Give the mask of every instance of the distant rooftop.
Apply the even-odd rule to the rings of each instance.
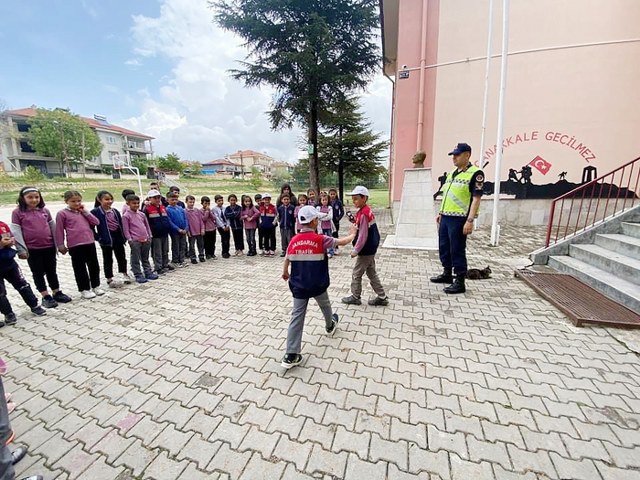
[[[108,123],[107,119],[103,116],[95,115],[94,118],[79,117],[91,127],[97,129],[115,132],[123,135],[146,139],[155,139],[153,137],[115,125]],[[9,110],[4,113],[13,116],[33,117],[37,115],[37,110],[35,106],[32,107],[14,110]]]

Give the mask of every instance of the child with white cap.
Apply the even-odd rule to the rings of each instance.
[[[369,193],[367,187],[357,185],[351,193],[354,206],[358,208],[355,218],[355,223],[358,229],[351,256],[357,258],[352,275],[351,295],[342,299],[344,304],[361,305],[362,277],[366,273],[377,296],[367,302],[370,306],[387,306],[389,301],[376,271],[375,258],[380,239],[379,232],[375,220],[375,216],[367,204]]]
[[[315,299],[324,315],[326,333],[331,336],[335,333],[338,322],[338,315],[333,313],[327,290],[330,283],[327,251],[338,246],[346,245],[354,239],[356,234],[356,225],[351,225],[348,236],[338,239],[317,233],[318,223],[318,212],[313,206],[304,206],[299,210],[298,220],[302,226],[301,232],[293,237],[288,247],[283,269],[282,278],[288,281],[293,297],[293,306],[290,323],[288,329],[286,353],[281,364],[284,368],[289,369],[302,363],[301,343],[306,311],[310,297]]]

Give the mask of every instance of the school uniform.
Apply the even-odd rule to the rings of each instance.
[[[277,208],[278,216],[278,220],[281,236],[281,246],[283,257],[286,253],[286,251],[291,240],[295,234],[295,226],[296,222],[295,211],[295,206],[291,204],[287,205],[289,206],[281,205]]]

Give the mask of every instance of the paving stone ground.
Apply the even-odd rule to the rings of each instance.
[[[640,479],[640,363],[637,355],[605,327],[575,328],[560,312],[513,277],[513,269],[528,264],[526,254],[541,244],[542,228],[503,228],[500,248],[488,247],[489,227],[482,227],[469,242],[470,265],[493,268],[493,279],[468,283],[467,294],[449,297],[427,279],[440,269],[436,252],[380,251],[377,264],[391,301],[389,307],[343,306],[338,300],[348,293],[352,263],[346,251],[332,260],[330,294],[342,322],[335,337],[327,339],[317,306],[310,307],[303,345],[304,365],[286,372],[280,367],[291,301],[286,284],[280,278],[281,258],[246,258],[218,259],[173,273],[156,282],[109,291],[106,296],[88,301],[77,298],[68,256],[59,260],[63,286],[76,300],[40,319],[29,315],[13,291],[9,294],[20,318],[18,325],[0,329],[0,350],[11,366],[4,383],[19,406],[11,416],[18,443],[28,445],[31,453],[18,465],[20,473],[43,472],[46,479],[275,479],[501,479]],[[388,233],[389,214],[381,210],[378,221]]]

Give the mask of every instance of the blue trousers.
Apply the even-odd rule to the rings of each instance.
[[[442,265],[445,270],[453,270],[456,275],[463,275],[467,273],[466,244],[466,240],[467,236],[463,234],[463,228],[467,218],[466,216],[456,217],[458,216],[448,216],[442,215],[441,218],[438,232],[439,238],[439,252]]]

